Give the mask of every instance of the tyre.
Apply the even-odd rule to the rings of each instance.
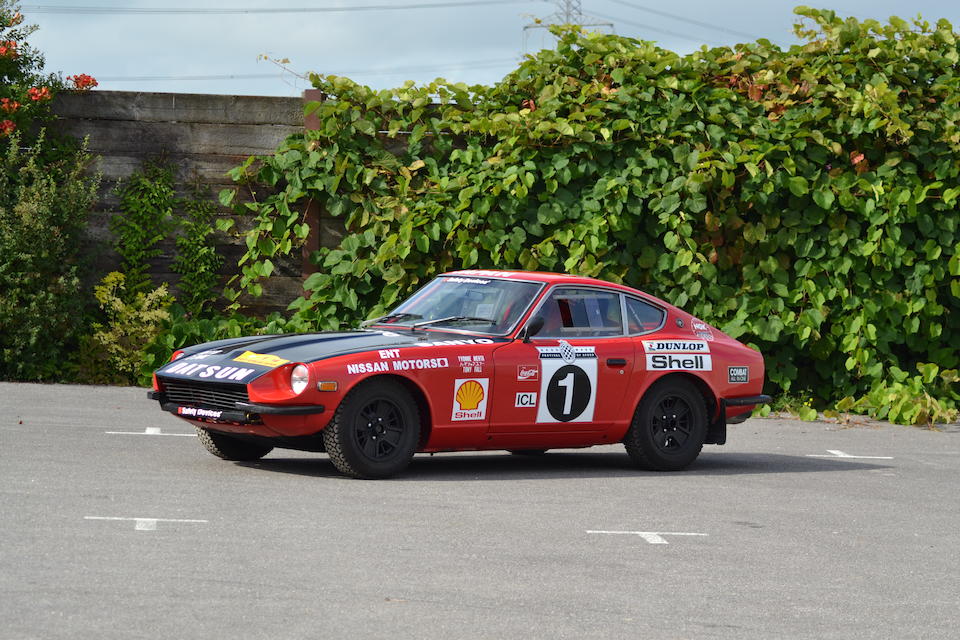
[[[198,438],[202,445],[212,454],[225,460],[238,461],[253,461],[261,458],[271,451],[273,446],[240,439],[216,432],[210,431],[204,428],[196,427]]]
[[[698,390],[688,382],[673,378],[654,384],[645,394],[637,408],[631,425],[623,442],[630,457],[640,468],[661,471],[677,471],[685,468],[697,458],[703,446],[708,426],[705,400]]]
[[[520,450],[508,450],[511,454],[515,455],[524,456],[540,456],[545,455],[548,449],[524,449]]]
[[[370,479],[393,476],[408,466],[416,450],[420,435],[420,420],[416,402],[401,385],[392,381],[372,380],[359,385],[342,401],[330,423],[323,431],[323,439],[326,450],[335,467],[344,474],[352,477]]]

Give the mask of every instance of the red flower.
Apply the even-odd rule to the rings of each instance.
[[[85,74],[80,74],[67,77],[67,80],[71,81],[77,91],[84,91],[92,88],[98,86],[96,79],[89,75]]]
[[[38,102],[44,100],[48,100],[52,97],[48,88],[44,87],[40,88],[32,87],[27,92],[32,101]]]
[[[16,101],[11,100],[8,98],[2,98],[0,101],[0,109],[7,113],[13,113],[20,107],[20,103]]]
[[[17,42],[12,40],[0,42],[0,57],[4,57],[15,58],[18,56],[17,47]]]
[[[16,124],[9,120],[3,120],[0,124],[0,136],[6,136],[12,133],[16,128]]]

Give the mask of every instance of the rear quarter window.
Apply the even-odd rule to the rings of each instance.
[[[660,308],[636,298],[626,297],[626,309],[628,334],[637,334],[646,333],[658,329],[663,323],[665,316],[665,311]]]

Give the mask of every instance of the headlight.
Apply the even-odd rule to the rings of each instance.
[[[301,393],[305,390],[309,383],[309,370],[304,364],[298,364],[291,369],[290,382],[290,386],[294,393],[299,395]]]

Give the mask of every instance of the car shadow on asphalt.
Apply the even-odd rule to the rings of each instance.
[[[520,456],[503,453],[417,455],[406,471],[394,479],[399,481],[422,480],[457,481],[482,480],[516,480],[521,479],[622,477],[650,475],[659,476],[663,473],[639,470],[624,452],[571,452],[557,451],[538,456]],[[686,470],[674,473],[685,476],[728,476],[765,474],[826,473],[846,471],[869,471],[889,469],[891,465],[874,462],[765,453],[704,453]],[[271,472],[318,477],[342,477],[326,456],[318,453],[316,458],[296,458],[270,457],[254,462],[238,462],[237,465]]]

